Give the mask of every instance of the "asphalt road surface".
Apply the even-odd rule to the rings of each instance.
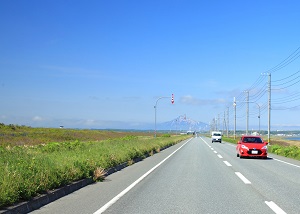
[[[268,214],[277,213],[300,214],[300,161],[290,159],[270,154],[267,159],[241,159],[236,156],[235,145],[224,142],[220,143],[211,143],[211,138],[197,137],[182,142],[157,154],[111,175],[107,177],[105,181],[90,185],[32,212],[36,214],[45,213],[87,214],[100,213],[126,213],[130,214],[153,213],[230,213],[261,213]]]

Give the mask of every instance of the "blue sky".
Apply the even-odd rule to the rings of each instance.
[[[300,1],[233,1],[196,1],[184,0],[139,1],[133,0],[99,1],[1,0],[0,5],[0,76],[0,122],[41,127],[57,127],[61,125],[72,128],[131,128],[154,127],[154,104],[159,97],[174,94],[175,102],[172,106],[170,99],[161,99],[157,104],[157,123],[173,120],[181,115],[207,123],[212,123],[213,119],[219,117],[222,125],[225,110],[229,109],[229,127],[233,128],[233,96],[240,101],[237,106],[237,126],[245,129],[246,114],[245,91],[249,90],[249,129],[257,129],[258,124],[257,113],[259,104],[261,107],[261,126],[267,126],[268,118],[266,105],[268,98],[266,94],[268,77],[261,73],[271,73],[271,83],[285,89],[272,91],[272,106],[271,119],[272,129],[300,126],[298,114],[300,102],[298,77],[300,68],[300,59],[297,58],[300,34],[299,22],[300,18]],[[279,64],[281,69],[271,69]]]

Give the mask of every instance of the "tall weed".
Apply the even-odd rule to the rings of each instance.
[[[28,200],[37,195],[62,186],[83,178],[88,178],[103,179],[102,169],[107,169],[121,163],[128,162],[137,157],[143,157],[147,154],[155,150],[159,151],[159,149],[165,146],[169,146],[188,138],[185,136],[159,137],[155,138],[147,136],[133,136],[129,135],[118,138],[111,138],[101,141],[89,141],[87,142],[78,140],[62,142],[54,142],[29,146],[0,146],[0,207],[9,205],[21,200]]]

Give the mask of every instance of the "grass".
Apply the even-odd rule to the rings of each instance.
[[[125,162],[132,164],[135,157],[144,157],[155,152],[159,152],[161,148],[175,144],[190,137],[186,135],[174,136],[167,134],[159,135],[155,138],[150,133],[133,133],[90,130],[72,130],[50,129],[37,129],[26,127],[2,126],[1,132],[0,159],[0,208],[24,200],[28,200],[37,195],[84,178],[93,178],[95,181],[104,179],[105,170],[109,168]]]
[[[33,128],[25,126],[13,125],[14,124],[6,125],[0,122],[0,146],[9,146],[32,145],[36,145],[45,144],[51,142],[60,142],[80,140],[83,141],[97,141],[110,139],[115,138],[123,137],[127,135],[142,136],[153,136],[153,133],[147,132],[127,132],[115,130],[80,130],[70,129],[48,128]]]

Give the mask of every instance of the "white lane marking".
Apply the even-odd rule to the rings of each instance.
[[[286,214],[286,212],[285,212],[277,205],[272,201],[265,201],[266,204],[277,214]]]
[[[211,148],[211,150],[214,150],[214,148]]]
[[[223,158],[220,154],[217,155],[220,159]]]
[[[191,140],[194,138],[191,138],[185,143],[168,156],[163,160],[147,172],[134,182],[125,189],[120,193],[103,206],[95,212],[93,213],[96,214],[100,214],[107,210],[107,209],[115,203],[128,192],[141,181],[147,176],[151,173],[163,163],[173,155],[184,146]]]
[[[201,137],[200,137],[203,142],[209,147],[211,148],[211,146]]]
[[[217,151],[215,151],[213,152],[217,154]]]
[[[228,166],[233,166],[227,161],[222,161]]]
[[[239,172],[235,172],[236,175],[246,184],[251,184],[251,182]]]
[[[297,165],[287,162],[274,158],[270,157],[271,158],[274,160],[276,160],[276,161],[284,163],[292,166],[300,168],[300,166],[298,165]]]

